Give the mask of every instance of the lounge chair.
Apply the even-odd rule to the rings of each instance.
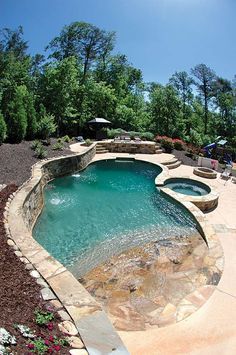
[[[142,141],[140,137],[134,137],[134,141],[137,142],[141,142]]]
[[[121,137],[120,136],[116,136],[115,138],[114,136],[114,141],[119,141],[117,142],[121,141]]]
[[[74,138],[79,142],[84,142],[84,140],[83,136],[78,136]]]
[[[224,179],[228,180],[230,177],[232,170],[232,166],[230,165],[226,165],[226,166],[225,170],[221,173],[221,178]]]

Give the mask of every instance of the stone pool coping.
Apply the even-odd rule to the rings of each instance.
[[[103,309],[67,269],[50,255],[46,250],[33,239],[31,231],[32,227],[42,208],[43,204],[42,192],[46,183],[55,177],[83,169],[92,162],[95,155],[96,142],[79,154],[51,159],[47,159],[35,164],[32,168],[32,177],[20,187],[14,197],[8,205],[8,213],[5,217],[6,220],[5,225],[9,237],[14,240],[24,257],[28,259],[47,282],[64,306],[76,325],[89,354],[129,354]],[[196,220],[201,234],[205,237],[210,253],[214,253],[216,247],[219,255],[219,247],[221,248],[217,237],[213,229],[208,223],[206,218],[200,210],[190,202],[177,198],[178,202],[188,209],[188,210]],[[152,164],[156,164],[162,168],[162,172],[158,177],[158,181],[165,179],[168,175],[168,168],[158,163],[150,162]],[[223,249],[218,257],[223,259]],[[98,158],[94,160],[104,160],[104,157]],[[147,161],[139,158],[135,160]],[[176,195],[171,197],[176,200]],[[221,267],[223,271],[223,261]]]

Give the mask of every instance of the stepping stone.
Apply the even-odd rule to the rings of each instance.
[[[52,292],[50,288],[46,287],[42,289],[41,292],[42,298],[46,301],[54,299],[56,299],[56,297],[54,293]]]
[[[69,335],[77,335],[78,333],[78,331],[74,324],[70,321],[65,321],[61,323],[58,326],[61,332],[62,332]]]

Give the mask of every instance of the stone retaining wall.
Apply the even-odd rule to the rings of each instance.
[[[113,142],[108,142],[104,143],[104,145],[109,152],[116,152],[131,153],[150,154],[155,154],[157,148],[155,143],[153,142],[146,142],[148,143],[142,142],[139,143],[135,142],[117,142],[111,141]]]
[[[43,161],[35,164],[32,168],[32,172],[34,177],[29,182],[29,193],[26,198],[23,204],[23,216],[26,226],[31,229],[43,207],[43,188],[47,182],[57,177],[62,176],[84,169],[90,162],[96,154],[96,145],[94,144],[81,154],[68,156]]]

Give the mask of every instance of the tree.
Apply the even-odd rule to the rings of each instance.
[[[26,42],[22,39],[23,33],[23,27],[19,26],[17,30],[12,30],[8,28],[5,28],[0,31],[0,51],[2,52],[9,53],[13,53],[16,58],[20,60],[21,60],[26,57],[26,52],[28,47],[27,42]]]
[[[206,64],[199,64],[194,67],[191,71],[192,75],[194,75],[197,80],[198,81],[195,80],[194,82],[197,88],[201,98],[203,99],[204,105],[204,134],[207,134],[208,127],[209,109],[209,104],[210,100],[212,97],[212,88],[213,82],[216,76],[213,70],[205,65]]]
[[[114,32],[106,32],[91,24],[83,22],[72,22],[69,26],[65,26],[62,30],[59,36],[55,38],[51,41],[47,47],[48,50],[49,48],[52,52],[51,57],[61,60],[73,56],[77,58],[79,62],[83,64],[83,74],[81,80],[82,85],[85,81],[88,71],[95,61],[101,59],[105,64],[105,59],[112,50],[114,46],[114,42],[115,36]]]
[[[12,142],[19,142],[25,138],[27,129],[27,114],[24,106],[25,88],[24,86],[18,86],[15,91],[13,98],[8,104],[6,122],[7,124],[9,140]]]
[[[7,127],[5,122],[4,119],[4,118],[1,112],[0,113],[0,144],[2,144],[6,138],[7,131]]]
[[[34,98],[32,92],[25,91],[24,104],[27,117],[27,129],[26,138],[29,139],[33,139],[36,133],[37,128],[36,115],[36,111],[34,105]]]
[[[175,90],[171,85],[163,86],[159,84],[151,85],[150,92],[150,107],[154,128],[156,132],[161,135],[165,135],[173,137],[180,137],[183,130],[180,114],[181,110],[181,101],[177,95]]]
[[[45,70],[41,78],[41,81],[39,91],[42,102],[45,106],[48,112],[54,115],[55,119],[58,129],[58,135],[62,132],[66,123],[66,118],[76,116],[77,110],[78,85],[79,71],[77,66],[76,57],[69,57],[55,63],[51,63],[45,67]]]
[[[189,133],[190,129],[190,122],[191,109],[190,105],[193,98],[192,88],[193,80],[187,73],[188,72],[182,71],[184,72],[175,72],[175,74],[170,78],[169,82],[177,91],[182,102],[182,115],[185,122],[187,135]]]

